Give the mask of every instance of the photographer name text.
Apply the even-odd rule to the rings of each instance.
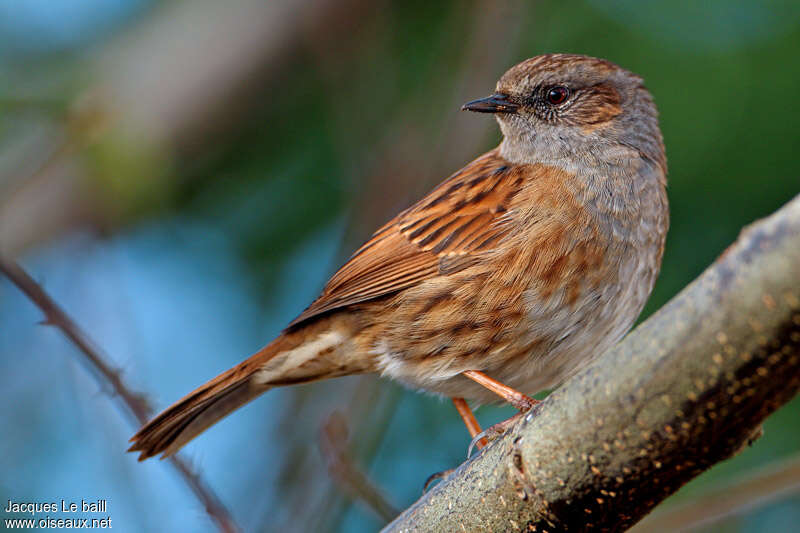
[[[63,499],[59,502],[29,502],[15,501],[9,499],[4,509],[4,513],[17,513],[30,514],[32,518],[4,518],[5,525],[7,529],[55,528],[59,529],[66,528],[74,529],[85,528],[95,528],[108,529],[112,528],[112,521],[109,514],[101,518],[67,517],[58,517],[50,516],[50,513],[99,514],[107,514],[107,503],[106,499],[71,501]]]
[[[17,502],[10,500],[4,510],[5,512],[38,514],[45,513],[61,512],[66,513],[105,513],[107,510],[107,502],[103,499],[89,501],[81,499],[79,504],[75,502],[68,502],[62,499],[60,503],[52,502]]]

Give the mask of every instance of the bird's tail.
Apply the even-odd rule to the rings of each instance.
[[[160,454],[164,458],[172,455],[198,435],[225,416],[274,386],[307,382],[343,374],[330,371],[335,353],[342,343],[342,335],[328,331],[316,332],[312,339],[304,332],[283,334],[251,357],[195,390],[168,408],[141,428],[131,439],[132,444],[128,451],[140,452],[139,461]]]

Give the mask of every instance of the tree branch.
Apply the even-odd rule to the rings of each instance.
[[[400,513],[386,499],[379,488],[373,484],[366,474],[359,469],[348,452],[348,429],[344,416],[335,410],[325,421],[320,433],[320,447],[331,475],[351,496],[355,500],[362,500],[386,524]]]
[[[147,399],[143,394],[135,392],[126,385],[119,371],[109,365],[106,357],[91,341],[88,336],[17,263],[0,256],[0,271],[30,299],[45,315],[44,324],[57,327],[78,347],[88,363],[89,370],[93,373],[101,385],[110,384],[114,393],[120,397],[124,406],[140,426],[147,422],[152,414],[152,410]],[[169,460],[204,507],[208,515],[217,525],[219,530],[225,533],[240,531],[224,505],[198,474],[194,472],[189,464],[181,458],[173,456]]]
[[[668,495],[712,465],[730,457],[747,444],[767,416],[795,395],[800,387],[800,195],[770,217],[745,229],[736,243],[695,281],[614,347],[554,392],[517,426],[458,469],[385,528],[384,532],[415,531],[622,531],[632,526]]]

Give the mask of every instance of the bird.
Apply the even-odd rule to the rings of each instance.
[[[413,388],[451,399],[473,437],[485,440],[468,402],[482,404],[506,401],[524,413],[536,403],[530,396],[558,386],[621,339],[639,316],[659,273],[669,222],[666,155],[655,103],[641,77],[604,59],[574,54],[548,54],[532,57],[510,68],[497,82],[493,95],[466,103],[461,109],[495,116],[503,136],[500,144],[451,175],[427,195],[380,227],[329,280],[320,294],[279,336],[247,359],[186,395],[147,423],[131,439],[130,452],[139,452],[139,461],[157,455],[169,457],[217,421],[272,388],[355,374],[376,373]]]

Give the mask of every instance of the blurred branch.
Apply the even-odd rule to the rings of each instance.
[[[320,433],[320,446],[327,463],[328,469],[332,477],[354,497],[363,501],[381,518],[388,523],[400,513],[385,498],[380,491],[354,463],[347,450],[348,446],[347,440],[348,430],[344,417],[341,413],[333,412],[324,423]]]
[[[308,33],[337,33],[337,27],[329,22],[365,0],[242,0],[232,3],[222,3],[212,0],[184,0],[163,4],[156,13],[105,48],[96,58],[94,66],[98,74],[95,88],[110,109],[117,109],[120,121],[144,134],[187,148],[201,148],[196,143],[236,117],[246,116],[254,100],[264,98],[258,87],[277,71],[276,67],[291,57],[290,52],[304,41]]]
[[[141,425],[147,422],[152,412],[149,402],[143,394],[133,391],[125,384],[120,372],[109,365],[106,357],[94,344],[87,335],[17,263],[0,256],[0,271],[32,301],[46,315],[43,324],[55,326],[76,345],[84,356],[90,370],[101,385],[110,384],[112,391],[122,399],[122,404],[130,415]],[[219,530],[226,533],[240,531],[223,504],[198,474],[194,472],[187,462],[177,457],[170,457],[170,461],[180,474],[184,481],[203,505],[210,518],[217,524]]]
[[[745,229],[737,241],[699,278],[618,344],[560,387],[511,430],[457,470],[386,527],[384,531],[546,531],[626,530],[689,480],[745,447],[766,417],[797,394],[800,381],[800,194],[777,212]]]
[[[350,388],[351,393],[345,404],[341,406],[342,420],[347,423],[346,432],[350,435],[346,448],[343,442],[338,443],[341,449],[346,450],[347,460],[358,470],[367,470],[386,434],[402,394],[397,388],[387,387],[385,381],[373,375],[363,375],[353,380],[353,384]],[[350,494],[343,493],[341,480],[334,477],[328,470],[328,484],[319,484],[325,487],[325,494],[319,506],[315,510],[315,517],[304,525],[307,531],[340,531],[353,498]],[[400,510],[395,510],[393,514],[386,522],[397,516]],[[321,459],[329,465],[323,451]]]
[[[779,499],[800,490],[800,455],[795,455],[790,458],[772,463],[747,474],[739,479],[732,480],[719,487],[698,495],[689,502],[673,506],[662,512],[657,511],[635,526],[631,532],[668,533],[676,531],[688,531],[708,526],[736,515],[740,515]]]
[[[330,20],[345,16],[357,5],[372,6],[364,0],[244,0],[224,4],[213,0],[164,2],[124,32],[84,59],[79,68],[89,73],[91,80],[65,108],[59,127],[70,128],[88,116],[90,129],[69,130],[69,142],[77,149],[15,188],[13,201],[0,182],[0,250],[13,257],[37,242],[45,241],[77,225],[108,226],[135,198],[121,197],[108,201],[120,179],[131,189],[152,186],[151,181],[176,175],[168,171],[179,153],[188,157],[205,152],[210,143],[218,146],[221,133],[250,118],[254,102],[263,100],[263,89],[310,34],[332,34],[339,30]],[[119,168],[90,168],[105,150]],[[133,164],[144,166],[130,176],[115,175]],[[20,110],[24,110],[25,96],[9,99]],[[57,110],[48,100],[41,100],[48,110]],[[119,154],[127,156],[125,161],[117,162]]]
[[[348,449],[349,455],[366,469],[372,464],[379,449],[384,440],[404,392],[396,387],[387,386],[385,380],[373,375],[366,375],[358,378],[357,384],[354,388],[354,393],[343,411],[343,415],[351,429],[350,445]],[[332,522],[340,529],[346,514],[348,502],[344,502],[337,507],[331,509]],[[397,509],[391,519],[395,517],[400,513]]]

